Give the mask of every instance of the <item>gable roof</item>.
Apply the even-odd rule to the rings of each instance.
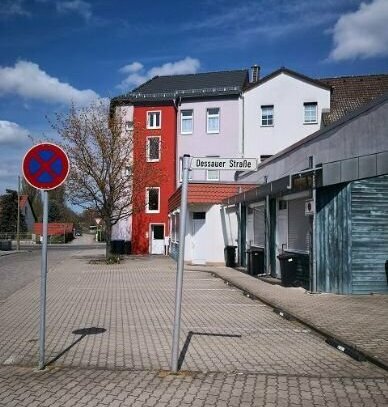
[[[348,76],[327,78],[320,79],[321,82],[331,87],[332,91],[331,95],[330,112],[323,113],[322,117],[323,125],[326,126],[338,120],[347,114],[355,110],[373,100],[388,91],[388,74],[380,74],[376,75]]]
[[[248,70],[235,70],[233,71],[223,71],[181,75],[161,76],[156,76],[128,93],[114,98],[112,101],[117,102],[131,102],[171,100],[177,98],[191,98],[239,95],[248,79]]]
[[[301,80],[315,86],[329,90],[331,86],[319,80],[311,78],[307,76],[292,70],[285,67],[281,67],[281,68],[260,79],[256,82],[246,84],[244,91],[248,91],[258,86],[259,86],[268,81],[283,73],[288,75],[296,79]]]

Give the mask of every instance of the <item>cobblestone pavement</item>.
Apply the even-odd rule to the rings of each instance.
[[[277,285],[269,284],[251,276],[226,267],[213,267],[204,269],[226,280],[246,291],[251,293],[274,307],[282,309],[290,314],[330,336],[334,337],[369,356],[388,368],[388,320],[387,316],[388,302],[388,295],[346,295],[324,294],[309,294],[301,288],[287,288]],[[203,267],[191,267],[191,269],[203,269]]]
[[[184,283],[180,362],[183,375],[168,376],[174,303],[176,264],[169,259],[161,257],[130,257],[120,265],[88,264],[94,253],[79,252],[67,260],[52,267],[49,274],[48,285],[46,356],[51,368],[44,372],[36,372],[39,306],[39,282],[35,281],[17,292],[0,305],[0,406],[139,405],[179,406],[183,405],[268,406],[317,405],[338,406],[388,406],[387,380],[388,373],[367,362],[358,362],[326,344],[323,338],[296,322],[282,319],[263,303],[244,297],[240,290],[228,286],[221,280],[201,271],[186,271]],[[78,335],[73,331],[92,327],[104,328],[104,332],[87,335]]]
[[[177,376],[168,375],[163,372],[141,371],[119,371],[80,369],[76,368],[54,369],[47,372],[34,372],[30,369],[13,367],[10,374],[9,368],[0,368],[0,407],[34,407],[107,406],[113,407],[124,406],[161,406],[177,407],[183,406],[256,407],[263,406],[296,407],[329,406],[333,407],[352,406],[387,406],[388,396],[388,385],[385,379],[326,378],[253,374],[211,373],[194,373]]]

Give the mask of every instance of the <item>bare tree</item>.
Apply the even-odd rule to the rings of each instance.
[[[152,168],[144,165],[145,160],[137,156],[136,163],[133,159],[134,145],[134,135],[132,131],[127,131],[120,108],[113,113],[106,102],[100,101],[80,110],[72,106],[66,114],[57,114],[52,126],[62,138],[62,145],[69,157],[71,165],[70,173],[66,185],[69,200],[73,204],[85,208],[94,209],[104,222],[106,230],[106,253],[107,257],[111,254],[110,246],[112,226],[122,219],[126,219],[132,214],[135,192],[133,178],[134,172],[143,174],[140,183],[145,185],[153,179],[155,174]],[[136,188],[139,183],[137,179]]]

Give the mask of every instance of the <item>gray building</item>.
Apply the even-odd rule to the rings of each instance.
[[[289,266],[288,262],[294,262],[294,282],[314,291],[331,292],[341,294],[388,293],[386,263],[388,259],[388,93],[346,115],[341,119],[285,149],[261,164],[257,172],[239,174],[238,182],[254,182],[260,186],[252,190],[225,200],[224,205],[230,207],[234,205],[238,211],[239,227],[239,263],[246,266],[251,258],[249,252],[256,250],[263,254],[264,259],[261,271],[279,278],[282,270]]]

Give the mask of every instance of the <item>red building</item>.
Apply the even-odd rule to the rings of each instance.
[[[134,130],[134,175],[133,179],[135,192],[132,221],[132,253],[137,254],[164,254],[164,238],[169,235],[168,226],[168,200],[175,190],[176,183],[175,174],[176,138],[176,109],[174,103],[157,104],[145,106],[135,104],[133,116]]]

